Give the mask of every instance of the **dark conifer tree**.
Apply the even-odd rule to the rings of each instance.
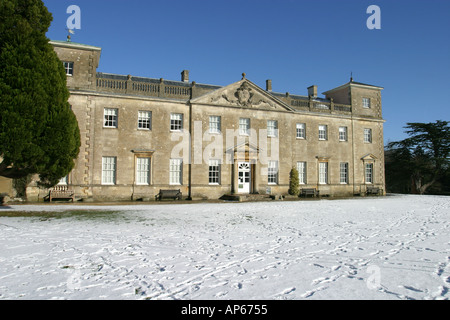
[[[19,178],[32,174],[39,174],[42,185],[49,187],[56,184],[60,178],[68,174],[74,168],[74,160],[79,153],[80,135],[77,120],[68,103],[69,92],[66,86],[66,75],[62,64],[45,35],[52,20],[52,16],[41,0],[0,0],[0,175],[9,178]]]

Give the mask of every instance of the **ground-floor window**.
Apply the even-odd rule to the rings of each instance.
[[[305,184],[307,183],[306,174],[306,162],[297,162],[297,169],[299,177],[299,184]]]
[[[139,157],[137,158],[136,167],[136,184],[139,185],[149,185],[150,183],[150,158],[148,157]]]
[[[365,166],[365,182],[369,184],[372,184],[373,182],[373,163],[366,163]]]
[[[340,183],[343,184],[348,184],[348,164],[347,162],[343,162],[341,163],[340,164]]]
[[[269,161],[268,164],[268,184],[277,184],[278,182],[278,161]]]
[[[116,161],[117,163],[116,157],[103,157],[102,160],[102,184],[107,185],[112,185],[116,184],[116,168],[117,166]]]
[[[220,184],[220,173],[221,169],[220,162],[219,160],[209,160],[209,184],[213,185],[217,185]]]
[[[327,184],[328,182],[328,162],[319,162],[319,184]]]
[[[170,159],[169,177],[170,183],[170,184],[175,185],[181,185],[182,183],[182,159]]]

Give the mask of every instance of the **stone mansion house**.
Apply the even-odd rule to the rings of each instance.
[[[180,81],[137,77],[97,72],[102,48],[65,41],[50,41],[66,69],[68,87],[71,94],[69,102],[78,120],[81,137],[81,148],[74,170],[59,183],[73,189],[76,200],[153,200],[160,190],[180,189],[183,199],[217,199],[225,195],[269,194],[278,195],[288,194],[290,170],[297,167],[299,173],[300,189],[316,189],[321,195],[340,196],[365,195],[369,187],[378,187],[381,193],[385,193],[383,126],[381,95],[382,87],[356,82],[352,79],[347,83],[323,93],[324,98],[318,97],[317,86],[307,87],[307,96],[273,92],[271,80],[267,80],[265,90],[243,76],[241,80],[223,87],[189,82],[189,71],[183,70]],[[38,201],[48,194],[48,190],[40,190],[32,184],[27,190],[29,199]]]

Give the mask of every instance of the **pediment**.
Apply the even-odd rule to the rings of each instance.
[[[242,79],[242,80],[211,92],[192,100],[191,103],[196,104],[201,104],[219,106],[226,106],[243,108],[285,111],[293,111],[293,109],[280,100],[274,97],[247,79]]]
[[[378,158],[372,154],[367,154],[361,158],[361,160],[366,161],[371,161],[378,160]]]

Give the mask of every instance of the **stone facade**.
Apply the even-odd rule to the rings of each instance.
[[[101,73],[96,72],[100,60],[101,48],[67,42],[51,41],[59,57],[65,63],[68,75],[67,85],[71,92],[70,103],[79,123],[82,144],[75,168],[64,182],[74,189],[77,200],[152,200],[160,189],[180,189],[184,198],[201,199],[216,199],[226,194],[287,194],[289,186],[289,172],[293,166],[302,170],[300,188],[317,188],[321,195],[342,196],[364,195],[368,186],[375,186],[385,191],[383,133],[383,121],[381,109],[381,87],[351,81],[337,88],[324,92],[325,98],[317,98],[317,86],[309,87],[307,96],[295,95],[272,92],[272,82],[268,79],[264,90],[243,76],[241,80],[224,87],[189,82],[189,72],[185,69],[181,74],[181,82]],[[28,191],[33,200],[42,199],[48,192],[31,186]]]

